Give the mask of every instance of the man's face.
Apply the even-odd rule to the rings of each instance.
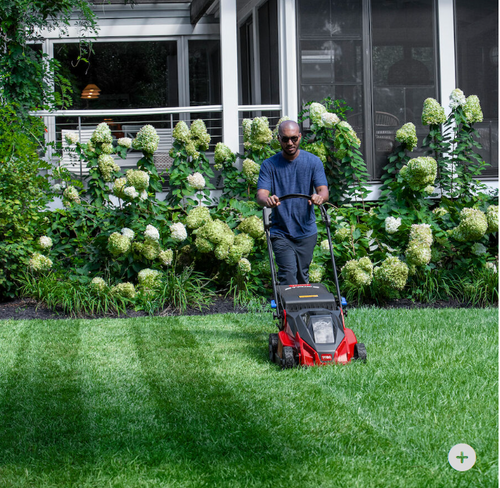
[[[286,126],[280,128],[279,139],[281,147],[283,151],[284,155],[287,159],[293,159],[296,157],[297,153],[300,143],[301,138],[301,134],[297,126]]]

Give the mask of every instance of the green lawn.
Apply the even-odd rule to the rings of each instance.
[[[359,309],[350,311],[346,323],[367,346],[368,363],[282,371],[267,360],[268,333],[275,331],[270,314],[227,315],[111,320],[0,321],[0,486],[75,487],[405,487],[491,487],[498,486],[498,309],[389,310]],[[468,443],[477,451],[477,464],[468,472],[455,472],[446,461],[449,449],[457,443]]]

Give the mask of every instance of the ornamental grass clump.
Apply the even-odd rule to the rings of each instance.
[[[410,122],[403,125],[396,133],[395,139],[403,144],[405,144],[407,148],[410,152],[417,146],[418,140],[416,133],[416,126]]]
[[[132,143],[133,148],[147,154],[151,155],[157,150],[160,139],[154,127],[148,124],[144,126],[140,129]]]
[[[486,213],[486,217],[488,225],[487,232],[490,233],[498,232],[499,214],[499,207],[496,205],[490,205],[487,210]]]
[[[112,287],[110,291],[111,295],[117,295],[124,298],[133,299],[135,298],[136,294],[135,288],[133,284],[128,282],[123,282],[125,283],[120,283]]]
[[[109,236],[108,241],[107,248],[113,257],[117,257],[127,253],[131,247],[131,240],[126,236],[117,232],[114,232]]]
[[[427,265],[430,261],[432,256],[431,247],[433,240],[431,228],[429,224],[413,224],[411,227],[408,247],[407,247],[405,255],[408,264],[415,267]]]
[[[374,268],[374,278],[383,285],[391,289],[397,290],[401,290],[405,287],[409,273],[409,269],[406,263],[402,262],[398,257],[389,256],[384,260],[380,266]]]
[[[357,260],[348,260],[341,270],[342,275],[348,283],[357,288],[368,286],[372,283],[373,275],[373,265],[371,261],[368,257],[364,257]]]
[[[440,125],[444,123],[447,118],[445,112],[445,110],[438,101],[433,98],[427,98],[424,102],[422,116],[421,120],[423,125]]]
[[[400,171],[400,175],[412,190],[417,191],[426,191],[427,193],[431,193],[435,190],[433,186],[437,175],[437,163],[435,159],[431,157],[418,157],[410,160],[407,165],[403,166]]]
[[[486,214],[478,209],[470,208],[463,208],[459,215],[460,221],[459,225],[450,231],[451,236],[460,242],[470,242],[479,241],[485,234],[488,228],[488,222]]]
[[[29,266],[33,271],[38,272],[48,271],[52,268],[53,264],[52,260],[40,253],[36,252],[32,256],[29,261]]]

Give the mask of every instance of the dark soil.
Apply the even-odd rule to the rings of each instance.
[[[5,302],[0,302],[0,319],[39,319],[43,320],[52,319],[61,319],[72,318],[61,309],[55,311],[50,309],[44,304],[29,298],[18,298]],[[158,316],[199,315],[203,315],[221,313],[245,313],[248,311],[243,307],[235,306],[232,299],[219,297],[212,305],[205,307],[201,310],[197,308],[189,308],[182,313],[177,309],[169,307],[154,315]],[[406,299],[396,299],[390,301],[383,305],[384,308],[466,308],[471,306],[453,299],[447,301],[443,300],[432,303],[416,303]],[[147,316],[147,312],[129,310],[126,315],[107,315],[106,318],[125,318]],[[80,318],[90,319],[101,318],[97,316],[84,316]],[[351,304],[352,309],[355,304]]]

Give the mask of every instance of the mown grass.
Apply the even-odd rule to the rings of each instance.
[[[142,487],[314,487],[490,487],[498,485],[498,311],[494,309],[387,310],[358,309],[349,311],[348,324],[367,347],[368,363],[281,371],[267,360],[267,333],[274,331],[270,314],[258,314],[104,320],[0,321],[0,487]],[[449,466],[446,454],[457,443],[469,443],[477,453],[477,463],[469,472],[457,472]]]

